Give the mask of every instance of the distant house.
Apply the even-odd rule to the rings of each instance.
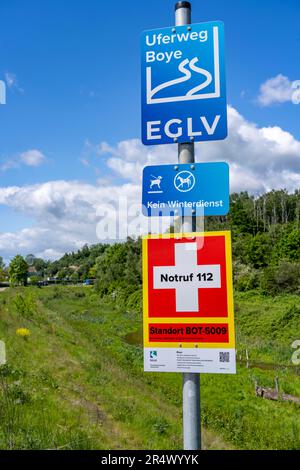
[[[34,266],[30,266],[28,269],[28,278],[35,276],[40,277],[44,276],[43,275],[43,273],[39,271],[37,271],[37,270]]]
[[[37,273],[37,271],[35,267],[34,266],[30,266],[28,269],[28,275],[36,275]]]
[[[69,269],[70,269],[74,271],[75,272],[77,272],[79,270],[79,266],[71,265],[70,264]]]

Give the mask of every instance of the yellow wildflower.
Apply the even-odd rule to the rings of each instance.
[[[29,329],[25,328],[18,328],[16,331],[16,335],[21,337],[26,338],[30,336],[30,334],[31,334]]]

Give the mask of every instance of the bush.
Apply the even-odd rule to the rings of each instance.
[[[55,285],[53,288],[49,289],[48,294],[47,296],[48,300],[53,300],[62,299],[64,296],[64,292],[60,287],[60,286]]]
[[[36,285],[40,282],[38,281],[42,281],[42,277],[38,276],[34,275],[36,276],[31,276],[29,279],[29,284],[32,285]]]
[[[86,297],[86,293],[81,291],[77,291],[73,292],[73,297],[76,298],[82,298]]]
[[[126,243],[118,243],[110,246],[102,255],[98,257],[96,264],[96,279],[95,287],[101,296],[112,293],[116,290],[122,289],[127,290],[131,286],[136,287],[141,284],[141,241],[139,240],[135,241],[129,238]]]
[[[127,308],[128,309],[133,311],[137,313],[141,313],[142,311],[142,288],[139,288],[138,290],[129,296],[126,304]]]
[[[24,296],[20,294],[17,294],[14,300],[14,304],[17,312],[21,317],[28,319],[32,317],[35,311],[35,302],[31,294],[28,294]]]
[[[300,231],[299,229],[295,229],[289,233],[288,234],[282,241],[282,255],[290,260],[294,261],[298,261],[300,258]]]
[[[271,260],[273,241],[270,235],[266,233],[259,233],[253,237],[248,244],[247,249],[247,262],[253,266],[254,268],[259,269],[268,266]]]
[[[278,266],[271,266],[265,269],[261,277],[260,286],[264,293],[273,295],[285,292],[290,293],[296,294],[300,293],[300,263],[293,263],[286,261],[281,261]]]
[[[259,272],[249,266],[238,263],[234,263],[233,268],[233,272],[234,284],[235,288],[239,291],[247,291],[255,289],[259,286]]]

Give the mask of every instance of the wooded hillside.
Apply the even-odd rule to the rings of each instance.
[[[234,279],[236,290],[243,291],[258,289],[265,294],[273,294],[285,292],[300,293],[300,230],[299,226],[300,208],[300,190],[290,195],[285,191],[272,191],[257,198],[251,196],[246,192],[231,195],[230,214],[225,217],[205,217],[205,230],[232,230]],[[36,278],[43,279],[48,277],[75,282],[81,282],[88,278],[96,279],[96,286],[100,293],[108,294],[121,289],[126,293],[126,298],[132,293],[136,292],[142,281],[141,276],[141,240],[128,239],[126,243],[86,245],[77,252],[66,253],[61,259],[53,262],[47,261],[34,257],[30,269],[36,271]]]

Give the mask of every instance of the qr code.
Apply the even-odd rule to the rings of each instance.
[[[219,352],[219,362],[223,363],[231,361],[230,360],[230,353],[228,352]]]

